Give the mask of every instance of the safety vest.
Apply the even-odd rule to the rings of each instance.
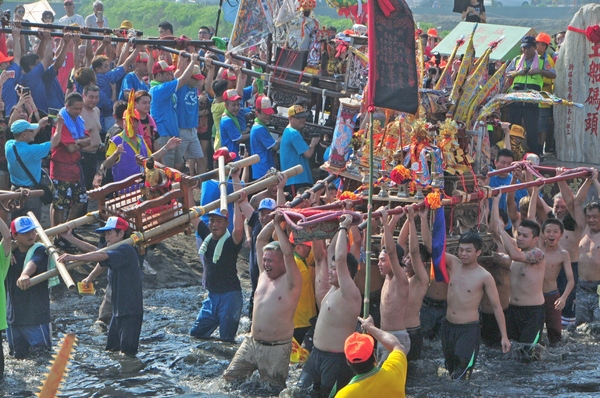
[[[536,90],[541,91],[543,86],[543,77],[540,73],[532,76],[530,75],[518,75],[514,77],[512,88],[514,89],[515,84],[521,84],[534,85],[540,87]],[[544,61],[542,57],[539,57],[538,66],[539,70],[543,70],[544,65]],[[519,64],[523,55],[515,58],[515,65]]]

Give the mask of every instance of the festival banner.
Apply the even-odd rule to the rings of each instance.
[[[266,39],[269,33],[272,33],[274,7],[278,6],[276,0],[241,0],[228,48],[231,51],[250,47],[257,44]]]
[[[369,106],[377,106],[413,114],[417,112],[419,102],[417,77],[414,22],[411,10],[404,0],[375,0],[368,2],[369,10]]]

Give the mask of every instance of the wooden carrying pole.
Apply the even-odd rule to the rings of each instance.
[[[67,222],[48,229],[44,231],[47,236],[53,236],[64,233],[71,229],[73,230],[81,226],[89,224],[98,220],[99,216],[99,211],[94,211],[76,219]]]
[[[63,263],[58,261],[59,255],[57,252],[56,248],[52,243],[46,234],[33,212],[29,211],[28,215],[31,219],[35,227],[36,232],[46,249],[48,256],[53,260],[60,275],[65,284],[69,290],[75,290],[75,284],[68,271],[66,267]]]
[[[219,156],[218,159],[219,186],[220,194],[220,210],[223,215],[228,216],[228,212],[227,189],[227,175],[225,171],[225,160],[224,156]]]
[[[301,204],[303,200],[310,198],[310,194],[320,190],[327,187],[329,183],[334,181],[338,177],[330,173],[330,175],[326,177],[323,181],[316,184],[312,187],[304,192],[301,196],[294,199],[290,202],[289,207],[293,208]]]
[[[175,218],[167,222],[144,233],[138,232],[133,233],[129,238],[115,244],[98,250],[102,252],[106,252],[124,244],[134,245],[161,234],[168,230],[189,222],[193,219],[197,218],[219,207],[220,203],[220,199],[203,206],[196,206],[190,209],[187,214]],[[257,193],[278,182],[277,174],[266,178],[246,187],[227,196],[229,203],[236,201],[241,197],[240,192],[243,191],[249,194]],[[52,269],[36,276],[30,279],[32,286],[40,283],[58,274],[57,269]],[[292,177],[301,173],[304,170],[300,164],[282,172],[287,178]],[[66,264],[66,269],[70,270],[87,263],[83,261],[78,261]]]
[[[350,97],[350,93],[343,90],[339,92],[326,89],[321,89],[317,87],[313,87],[308,84],[290,81],[270,75],[243,68],[242,67],[241,72],[246,75],[264,80],[264,81],[282,85],[291,88],[295,89],[304,93],[312,93],[337,98],[345,98]],[[158,49],[188,58],[191,56],[188,52],[183,52],[164,46],[157,46]],[[233,69],[233,65],[213,60],[212,64],[218,67],[229,69]],[[198,56],[199,61],[205,61],[204,57]]]
[[[242,168],[250,166],[259,162],[260,160],[259,155],[253,155],[237,161],[229,163],[225,165],[225,172],[228,173],[232,167],[238,168]],[[213,170],[193,177],[192,178],[200,181],[201,182],[206,181],[212,179],[217,179],[219,171],[217,168]]]

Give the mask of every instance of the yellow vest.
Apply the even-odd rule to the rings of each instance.
[[[514,77],[513,84],[511,88],[514,89],[515,84],[521,84],[534,85],[539,87],[537,91],[541,91],[543,86],[543,76],[540,74],[531,76],[529,75],[518,75]],[[543,70],[544,65],[544,61],[542,57],[539,57],[539,64],[538,69]],[[515,65],[519,64],[523,55],[515,58]]]

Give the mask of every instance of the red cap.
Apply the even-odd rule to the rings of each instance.
[[[242,98],[241,97],[237,92],[235,89],[228,89],[230,90],[226,90],[223,95],[223,100],[226,101],[234,101],[239,100]]]
[[[194,65],[193,71],[192,73],[192,77],[197,80],[204,80],[205,78],[201,71],[199,65]]]
[[[373,337],[367,334],[362,334],[355,332],[345,340],[344,350],[347,360],[351,363],[361,363],[367,361],[372,356],[374,348],[374,341]]]
[[[298,244],[306,245],[307,246],[312,247],[312,241],[307,241],[305,242],[299,242]],[[295,244],[295,241],[293,233],[292,235],[291,233],[289,239],[290,243]]]
[[[438,37],[438,33],[436,29],[434,28],[430,28],[429,30],[428,28],[427,35],[433,37]]]
[[[234,160],[237,156],[235,152],[228,152],[230,151],[226,147],[222,147],[220,148],[214,152],[213,157],[213,161],[218,161],[219,156],[223,156],[225,159],[225,163],[228,163]]]
[[[256,110],[259,110],[264,113],[268,115],[271,115],[275,113],[272,102],[271,101],[267,96],[258,96],[256,99],[255,104]]]
[[[121,230],[126,231],[129,227],[128,222],[124,219],[120,217],[114,216],[113,217],[109,217],[106,222],[104,227],[103,227],[96,229],[96,232],[101,232],[111,230]]]
[[[229,69],[224,69],[221,74],[221,78],[224,80],[236,80],[237,78],[236,74],[231,70]]]
[[[152,70],[152,74],[155,75],[162,72],[169,72],[174,70],[177,68],[173,65],[169,65],[166,61],[162,60],[156,62],[153,67]]]
[[[147,62],[149,58],[149,55],[145,52],[140,52],[136,57],[135,63],[136,62]]]
[[[1,52],[0,53],[0,63],[9,62],[11,62],[14,58],[15,57],[9,56],[7,56]]]

